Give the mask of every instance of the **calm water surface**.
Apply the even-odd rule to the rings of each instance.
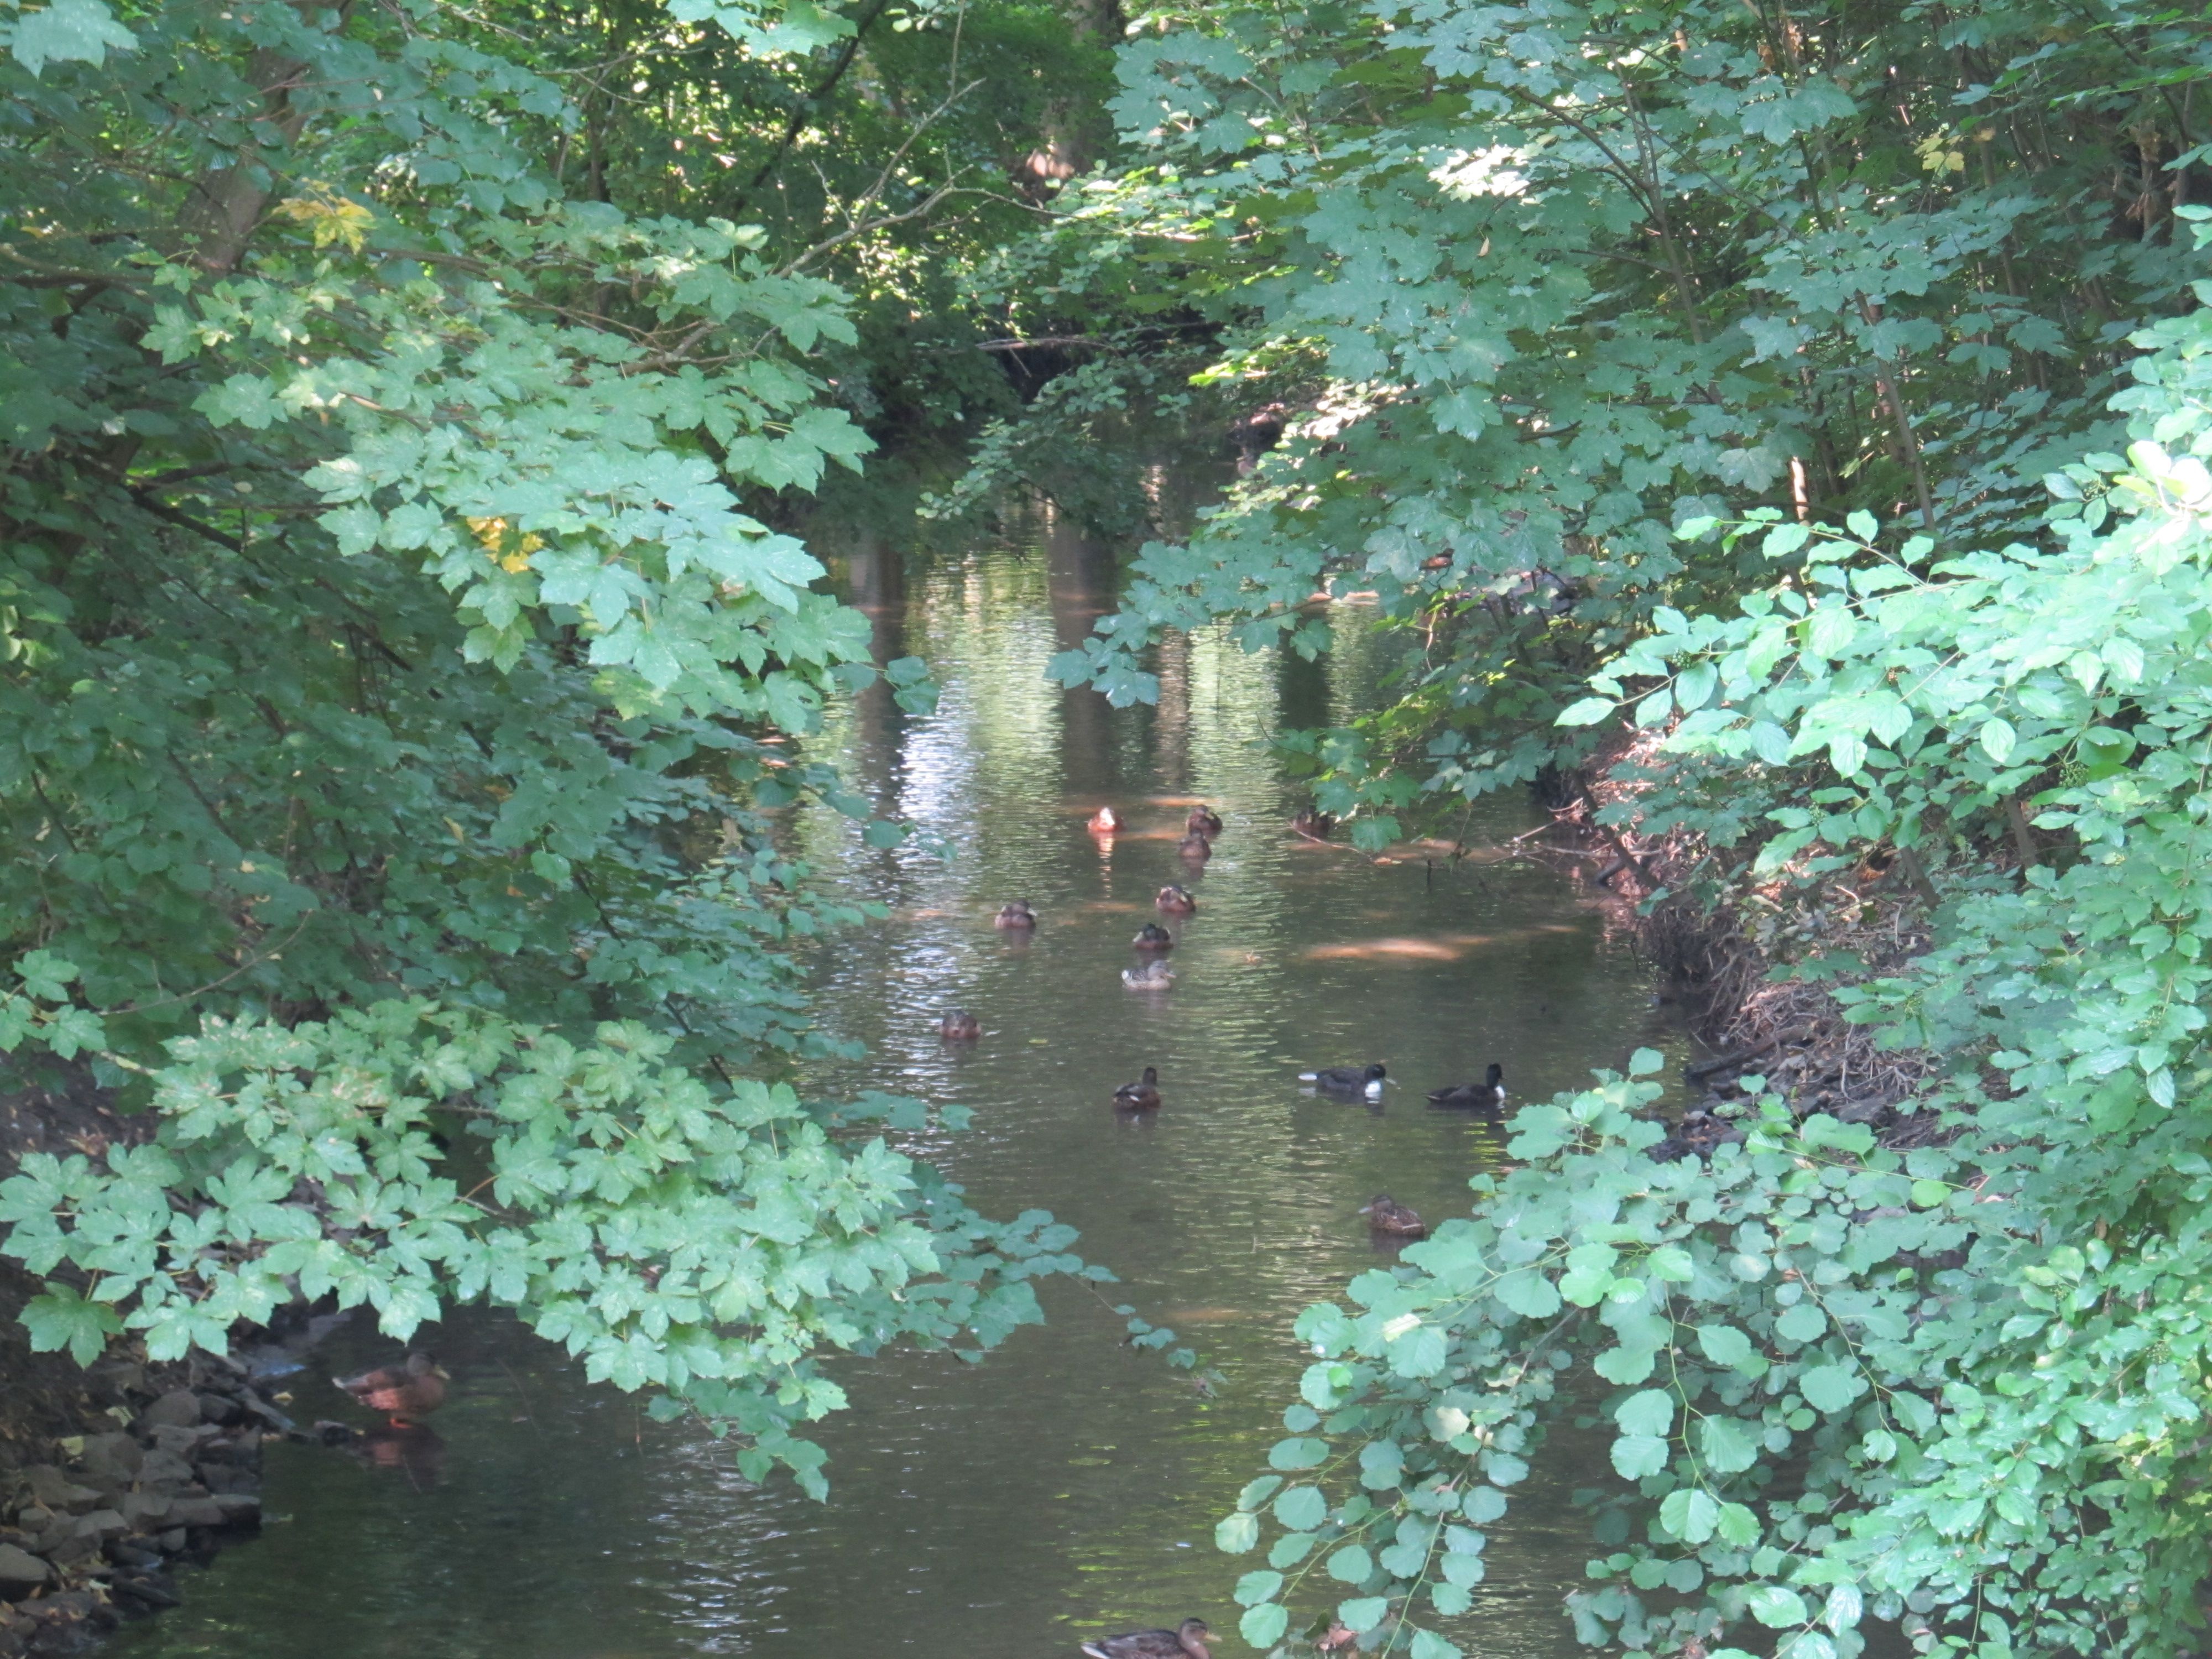
[[[1304,1358],[1289,1332],[1294,1315],[1382,1259],[1354,1211],[1382,1190],[1436,1219],[1464,1206],[1466,1178],[1502,1155],[1496,1128],[1425,1107],[1421,1091],[1502,1062],[1516,1096],[1546,1097],[1644,1045],[1681,1046],[1616,922],[1545,869],[1512,861],[1375,863],[1286,835],[1299,796],[1258,744],[1273,729],[1344,717],[1372,698],[1395,647],[1339,605],[1345,647],[1324,666],[1247,654],[1213,635],[1163,647],[1159,707],[1121,711],[1042,680],[1043,664],[1110,607],[1113,564],[1095,544],[1042,526],[1029,546],[983,552],[906,580],[895,556],[860,548],[847,562],[850,591],[875,617],[882,653],[927,658],[945,685],[934,716],[908,718],[877,694],[835,712],[828,734],[881,809],[922,825],[925,843],[878,854],[830,815],[793,823],[808,857],[895,911],[889,924],[820,945],[817,975],[825,1018],[868,1057],[817,1068],[822,1093],[872,1085],[974,1108],[969,1133],[916,1141],[993,1214],[1048,1207],[1126,1281],[1112,1292],[1200,1347],[1227,1382],[1209,1400],[1156,1357],[1121,1347],[1120,1321],[1075,1286],[1047,1285],[1048,1327],[1021,1332],[980,1366],[912,1352],[841,1367],[854,1408],[823,1426],[833,1492],[827,1504],[746,1485],[710,1443],[655,1425],[501,1317],[462,1315],[433,1336],[459,1385],[431,1439],[373,1446],[368,1458],[288,1444],[270,1453],[265,1534],[190,1579],[184,1608],[121,1633],[106,1652],[141,1659],[220,1653],[230,1659],[651,1659],[700,1654],[1042,1659],[1097,1632],[1206,1616],[1235,1656],[1234,1562],[1211,1549],[1212,1524],[1263,1462]],[[1590,1551],[1560,1470],[1543,1465],[1495,1540],[1464,1643],[1484,1659],[1579,1653],[1559,1607]],[[1134,994],[1117,979],[1159,885],[1187,884],[1202,908],[1174,928],[1173,989]],[[1376,1060],[1401,1081],[1379,1111],[1304,1094],[1299,1068]],[[1173,848],[1192,799],[1228,821],[1212,864],[1191,878]],[[1153,1121],[1121,1119],[1105,1099],[1151,1062],[1167,1103]],[[957,1004],[981,1015],[982,1041],[955,1049],[937,1041],[938,1012]],[[1000,935],[989,916],[1011,897],[1028,897],[1044,920],[1032,939]],[[295,1378],[295,1415],[359,1417],[327,1385]],[[1520,802],[1498,802],[1470,833],[1498,843],[1535,821]],[[367,1329],[336,1340],[316,1374],[391,1352]],[[1106,845],[1083,826],[1108,801],[1132,824]]]

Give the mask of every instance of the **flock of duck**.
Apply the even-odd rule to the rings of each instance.
[[[1328,1095],[1379,1103],[1389,1081],[1385,1065],[1376,1062],[1358,1066],[1327,1066],[1297,1073],[1299,1080]],[[1134,990],[1165,990],[1176,978],[1166,957],[1177,941],[1160,923],[1147,921],[1132,939],[1133,947],[1149,959],[1121,973],[1123,982]],[[1453,1085],[1429,1091],[1426,1097],[1434,1106],[1497,1115],[1507,1098],[1501,1065],[1491,1063],[1482,1081]],[[1223,819],[1204,803],[1190,808],[1176,852],[1194,872],[1202,870],[1224,827]],[[1418,1212],[1380,1194],[1359,1211],[1375,1233],[1405,1237],[1422,1237],[1427,1230]],[[1116,1110],[1134,1114],[1154,1112],[1163,1104],[1158,1067],[1147,1065],[1137,1081],[1121,1084],[1110,1098]],[[938,1028],[942,1039],[952,1042],[973,1042],[981,1036],[981,1022],[972,1012],[957,1007],[943,1013]],[[998,929],[1024,933],[1036,928],[1040,920],[1028,900],[1014,900],[1000,907],[994,921]],[[1188,918],[1199,911],[1198,901],[1184,885],[1171,883],[1158,890],[1155,905],[1164,915]],[[1310,841],[1327,841],[1335,825],[1331,817],[1308,805],[1290,820],[1292,832]],[[1126,820],[1109,805],[1100,807],[1085,825],[1092,835],[1108,839],[1127,827]],[[1176,1645],[1159,1651],[1182,1653],[1189,1650]],[[1109,1657],[1126,1659],[1138,1649]],[[1175,1632],[1148,1632],[1172,1639]]]

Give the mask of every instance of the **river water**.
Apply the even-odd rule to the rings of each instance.
[[[1244,654],[1224,636],[1196,635],[1161,647],[1159,706],[1121,711],[1046,683],[1043,665],[1111,607],[1115,565],[1103,548],[1043,521],[1011,542],[907,575],[895,550],[853,546],[842,572],[885,654],[926,658],[945,688],[933,716],[908,717],[877,691],[833,711],[825,735],[881,809],[921,826],[916,842],[878,853],[831,814],[798,817],[791,833],[824,872],[893,909],[888,923],[821,942],[814,959],[823,1018],[867,1056],[815,1067],[811,1089],[881,1088],[974,1108],[969,1132],[915,1140],[992,1214],[1042,1206],[1082,1230],[1079,1250],[1121,1276],[1108,1291],[1191,1341],[1224,1379],[1211,1398],[1157,1357],[1122,1346],[1120,1319],[1074,1285],[1045,1285],[1048,1326],[1020,1332],[981,1364],[910,1352],[839,1366],[854,1407],[826,1424],[830,1501],[750,1486],[699,1436],[655,1425],[501,1316],[463,1313],[427,1336],[457,1382],[433,1436],[371,1443],[362,1456],[290,1444],[270,1449],[264,1535],[187,1577],[185,1607],[112,1638],[115,1659],[661,1659],[709,1653],[780,1659],[1043,1659],[1099,1632],[1208,1618],[1223,1657],[1243,1652],[1228,1589],[1247,1565],[1212,1550],[1212,1525],[1263,1462],[1304,1364],[1290,1322],[1382,1258],[1355,1211],[1382,1191],[1436,1220],[1464,1206],[1466,1178],[1503,1156],[1496,1127],[1426,1106],[1422,1091],[1500,1062],[1517,1097],[1546,1097],[1647,1044],[1680,1054],[1683,1042],[1609,910],[1537,865],[1491,854],[1454,865],[1412,848],[1382,863],[1285,832],[1303,795],[1261,744],[1273,730],[1342,719],[1372,700],[1399,647],[1355,601],[1333,607],[1342,648],[1320,664]],[[1463,1643],[1482,1659],[1551,1659],[1578,1652],[1559,1606],[1592,1549],[1568,1495],[1583,1454],[1539,1468],[1496,1537]],[[1201,908],[1177,920],[1170,990],[1125,990],[1129,942],[1165,881],[1189,885]],[[1311,1097],[1294,1079],[1304,1066],[1378,1060],[1397,1082],[1379,1109]],[[1202,799],[1227,821],[1212,862],[1193,877],[1174,850],[1188,803]],[[1160,1068],[1163,1109],[1133,1122],[1106,1103],[1147,1063]],[[1496,848],[1537,820],[1523,801],[1483,807],[1468,838]],[[314,1370],[349,1369],[392,1352],[366,1328],[336,1338]],[[327,1384],[293,1378],[295,1415],[360,1418]],[[994,909],[1026,897],[1043,919],[1032,939],[995,932]],[[981,1040],[949,1047],[934,1025],[953,1005],[979,1014]],[[1108,844],[1084,829],[1103,803],[1130,821]]]

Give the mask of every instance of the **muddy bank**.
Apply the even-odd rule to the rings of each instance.
[[[1744,1136],[1741,1123],[1761,1093],[1778,1093],[1800,1116],[1818,1113],[1872,1127],[1885,1144],[1903,1148],[1940,1133],[1935,1114],[1916,1110],[1916,1095],[1932,1063],[1923,1053],[1878,1048],[1869,1027],[1850,1024],[1837,991],[1897,973],[1929,948],[1927,877],[1909,854],[1869,859],[1808,890],[1779,878],[1763,882],[1747,875],[1753,852],[1737,848],[1727,858],[1686,830],[1646,837],[1636,828],[1636,800],[1662,758],[1628,742],[1549,793],[1553,824],[1540,850],[1633,911],[1633,931],[1689,1013],[1693,1031],[1715,1054],[1685,1072],[1699,1091],[1653,1156],[1692,1156]]]

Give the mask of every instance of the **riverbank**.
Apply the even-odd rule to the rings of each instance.
[[[261,1440],[284,1421],[242,1371],[201,1357],[172,1364],[149,1364],[137,1342],[118,1339],[91,1368],[81,1368],[65,1353],[34,1353],[18,1316],[38,1282],[11,1262],[0,1266],[0,1659],[67,1653],[130,1617],[178,1605],[171,1569],[181,1561],[205,1559],[223,1544],[258,1527]],[[98,1155],[132,1139],[132,1121],[113,1114],[88,1082],[80,1086],[32,1087],[0,1096],[0,1180],[15,1174],[22,1158],[35,1153]]]
[[[1735,1122],[1762,1093],[1778,1093],[1800,1116],[1818,1113],[1872,1127],[1887,1145],[1919,1145],[1937,1130],[1933,1115],[1916,1112],[1912,1102],[1932,1063],[1922,1052],[1879,1048],[1868,1027],[1849,1022],[1838,991],[1899,972],[1929,947],[1928,877],[1909,854],[1866,860],[1811,889],[1778,874],[1764,881],[1747,873],[1753,850],[1740,847],[1726,855],[1686,830],[1644,836],[1638,805],[1664,763],[1649,734],[1625,732],[1564,789],[1554,790],[1553,847],[1583,881],[1617,896],[1635,911],[1634,930],[1644,950],[1686,1004],[1693,1031],[1714,1053],[1686,1071],[1698,1091],[1655,1155],[1674,1158],[1742,1138]]]

